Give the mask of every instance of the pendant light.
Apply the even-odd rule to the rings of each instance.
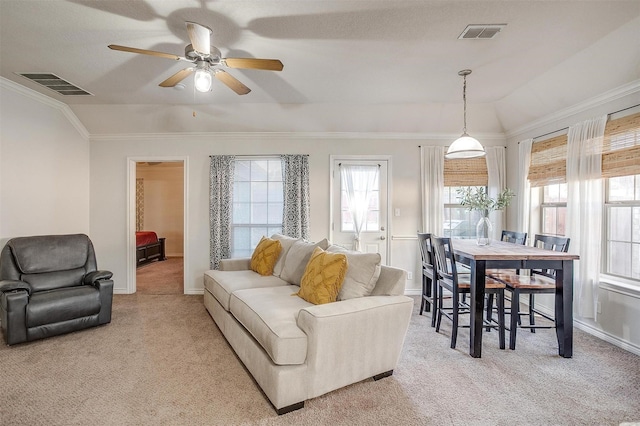
[[[464,115],[464,121],[463,134],[450,145],[444,157],[448,159],[461,159],[481,157],[486,154],[483,147],[478,140],[468,135],[466,129],[466,76],[471,74],[471,70],[466,69],[458,72],[458,75],[463,76],[463,93]]]

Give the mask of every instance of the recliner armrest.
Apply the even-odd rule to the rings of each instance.
[[[103,270],[94,271],[86,274],[83,281],[85,285],[94,285],[97,281],[102,280],[106,280],[110,279],[113,275],[113,273],[109,271]]]
[[[29,295],[31,295],[32,289],[30,285],[27,282],[15,280],[0,280],[0,292],[9,292],[13,291],[22,290],[27,291]]]

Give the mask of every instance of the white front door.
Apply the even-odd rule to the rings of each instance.
[[[337,157],[332,158],[332,186],[331,239],[332,243],[340,245],[352,250],[358,246],[361,252],[380,253],[383,264],[387,264],[388,240],[388,158],[362,160],[351,157]],[[356,175],[349,186],[345,180],[345,173],[359,173],[346,166],[362,166],[368,166],[368,170],[377,168],[378,173],[373,180],[366,185]],[[357,242],[356,222],[349,202],[354,203],[353,198],[367,199],[366,212],[363,216],[359,238]],[[353,197],[355,191],[359,196]],[[365,197],[363,192],[368,192]],[[348,187],[352,188],[350,193]]]

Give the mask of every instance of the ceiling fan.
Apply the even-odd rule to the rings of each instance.
[[[189,62],[195,65],[179,71],[159,84],[162,87],[173,87],[191,74],[195,72],[194,83],[196,90],[203,92],[207,92],[211,89],[212,75],[239,95],[243,95],[252,91],[248,87],[219,67],[224,66],[231,68],[268,70],[273,71],[281,71],[283,67],[282,61],[275,59],[241,58],[222,58],[220,50],[211,44],[210,39],[212,32],[210,28],[196,23],[186,21],[187,32],[191,43],[185,47],[185,56],[183,57],[167,53],[116,45],[111,44],[107,47],[113,50],[142,54]]]

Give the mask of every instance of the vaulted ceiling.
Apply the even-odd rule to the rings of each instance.
[[[195,0],[185,1],[58,0],[0,1],[0,76],[68,104],[91,134],[190,132],[382,132],[440,134],[460,133],[462,122],[462,79],[457,72],[466,68],[474,70],[467,81],[469,131],[478,134],[501,134],[606,92],[637,82],[640,78],[640,1],[490,1],[474,0],[374,1],[364,0],[342,1]],[[216,80],[210,93],[194,92],[192,76],[184,80],[184,89],[158,87],[159,83],[189,64],[158,57],[108,50],[107,45],[115,44],[182,55],[189,40],[184,21],[193,21],[213,29],[211,41],[226,57],[279,58],[285,66],[281,72],[246,69],[225,69],[253,90],[241,97]],[[36,84],[15,73],[53,73],[87,91],[94,96],[64,96]],[[462,40],[457,38],[469,24],[507,24],[494,39]]]

